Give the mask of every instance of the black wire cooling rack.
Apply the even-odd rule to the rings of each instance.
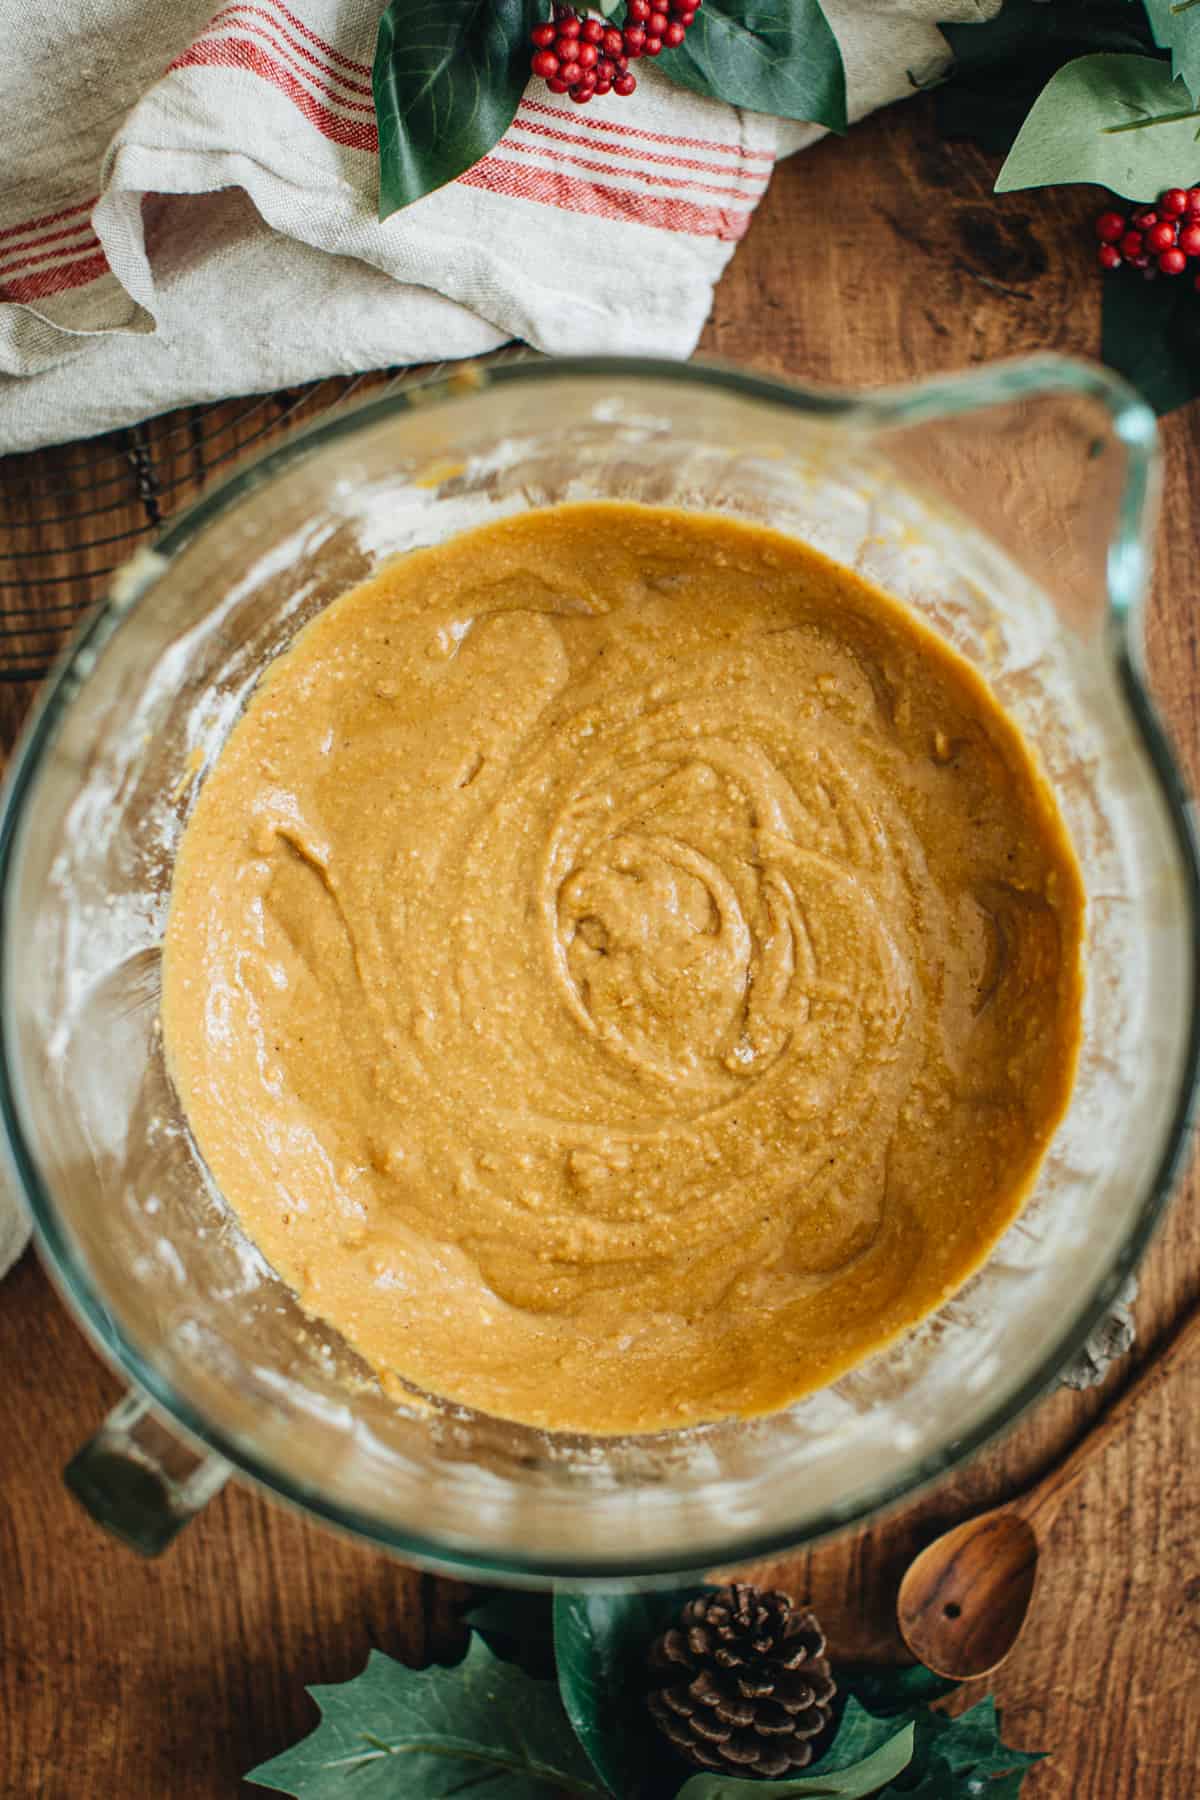
[[[102,595],[114,571],[176,511],[217,474],[288,428],[412,376],[414,371],[390,369],[372,374],[332,378],[270,395],[192,407],[97,438],[57,448],[0,458],[0,684],[18,686],[39,681],[79,620]]]

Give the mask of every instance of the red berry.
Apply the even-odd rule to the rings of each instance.
[[[629,58],[623,54],[612,59],[615,71],[614,80],[617,74],[623,74],[627,72]]]
[[[663,41],[661,37],[655,36],[647,36],[643,49],[645,54],[652,57],[659,56],[663,47]]]
[[[584,69],[594,68],[598,60],[599,53],[594,43],[586,42],[579,45],[575,58]]]
[[[570,84],[560,78],[562,77],[556,77],[548,80],[547,84],[551,92],[558,94],[567,93]]]
[[[1127,228],[1124,216],[1112,210],[1107,210],[1098,215],[1095,221],[1095,231],[1098,238],[1107,243],[1116,243]]]
[[[546,49],[552,46],[557,35],[554,25],[550,23],[536,25],[531,32],[531,41],[538,49]]]
[[[1164,220],[1150,227],[1144,235],[1144,248],[1155,255],[1164,252],[1174,247],[1176,234],[1174,224]]]
[[[1188,222],[1183,224],[1180,230],[1178,240],[1179,247],[1188,257],[1195,257],[1200,256],[1200,222]]]
[[[599,19],[587,18],[581,28],[581,37],[583,41],[598,46],[602,41],[605,27]]]
[[[606,56],[601,56],[596,63],[595,70],[597,81],[606,81],[610,83],[617,71],[614,61]]]
[[[1188,192],[1180,188],[1172,188],[1163,192],[1159,197],[1158,206],[1160,213],[1166,218],[1175,218],[1183,214],[1188,209]]]
[[[686,34],[685,26],[678,20],[671,20],[667,25],[663,33],[663,44],[674,49],[684,42]]]
[[[593,89],[589,87],[581,87],[577,85],[571,87],[569,91],[569,97],[574,103],[582,105],[588,103],[593,95]]]
[[[578,82],[583,72],[580,64],[576,61],[571,61],[562,64],[559,73],[559,78],[565,81],[569,87]]]
[[[623,39],[620,31],[615,28],[610,27],[603,32],[602,47],[605,55],[613,59],[623,53]]]
[[[646,26],[648,34],[662,37],[665,31],[668,23],[668,15],[659,9],[654,9],[650,14],[646,22]]]
[[[1143,239],[1140,231],[1130,231],[1125,233],[1120,242],[1119,247],[1123,255],[1131,260],[1143,253]]]
[[[1200,215],[1200,187],[1194,187],[1188,190],[1187,199],[1187,213]]]
[[[626,24],[644,24],[648,19],[653,9],[649,0],[627,0],[626,13]]]
[[[1144,231],[1159,222],[1159,215],[1153,208],[1137,209],[1132,215],[1132,224],[1134,228]]]
[[[575,39],[580,37],[582,26],[581,21],[572,13],[568,13],[558,21],[558,38]]]
[[[631,57],[641,56],[646,40],[646,31],[639,25],[625,27],[623,34],[624,53]]]
[[[635,76],[627,70],[618,75],[613,84],[614,92],[623,97],[633,93],[637,85]]]
[[[578,44],[577,40],[559,35],[553,47],[554,51],[562,61],[574,60]]]
[[[532,59],[531,65],[533,74],[548,80],[557,76],[561,67],[558,57],[548,50],[536,52]]]
[[[1158,269],[1165,275],[1175,276],[1183,273],[1187,265],[1187,257],[1181,249],[1174,247],[1166,250],[1158,258]]]
[[[689,9],[679,11],[676,16],[679,24],[686,30],[694,22],[695,14],[695,10]]]
[[[1107,270],[1113,270],[1122,265],[1122,257],[1115,245],[1107,242],[1101,244],[1098,248],[1098,258],[1101,266]]]

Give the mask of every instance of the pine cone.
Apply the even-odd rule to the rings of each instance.
[[[826,1726],[835,1689],[826,1657],[824,1636],[812,1612],[797,1612],[787,1594],[736,1584],[700,1596],[683,1608],[678,1625],[667,1630],[651,1647],[648,1664],[658,1685],[646,1702],[658,1727],[681,1753],[701,1767],[739,1776],[777,1778],[810,1763],[814,1740]]]

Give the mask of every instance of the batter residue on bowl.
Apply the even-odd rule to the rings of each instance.
[[[719,518],[608,502],[529,513],[407,556],[327,609],[270,669],[203,785],[179,855],[166,944],[164,1022],[169,1062],[197,1142],[218,1185],[273,1266],[380,1371],[447,1398],[530,1424],[603,1433],[650,1430],[777,1408],[839,1373],[935,1307],[975,1269],[1020,1207],[1070,1092],[1078,1031],[1083,894],[1054,803],[1016,730],[970,667],[896,601],[792,539]]]

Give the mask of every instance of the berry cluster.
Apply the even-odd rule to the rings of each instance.
[[[633,92],[637,84],[628,64],[644,55],[657,56],[664,49],[680,46],[702,0],[626,0],[625,24],[620,29],[562,3],[555,3],[552,20],[535,26],[530,34],[534,49],[531,65],[533,74],[544,79],[552,92],[565,94],[580,105],[612,91],[623,97]]]
[[[1200,187],[1167,189],[1160,195],[1154,207],[1136,209],[1128,216],[1114,210],[1103,211],[1095,220],[1095,232],[1100,241],[1097,258],[1104,269],[1114,270],[1126,264],[1142,270],[1148,280],[1159,274],[1175,277],[1184,273],[1190,259],[1200,258]],[[1194,286],[1200,291],[1200,273],[1194,277]]]

